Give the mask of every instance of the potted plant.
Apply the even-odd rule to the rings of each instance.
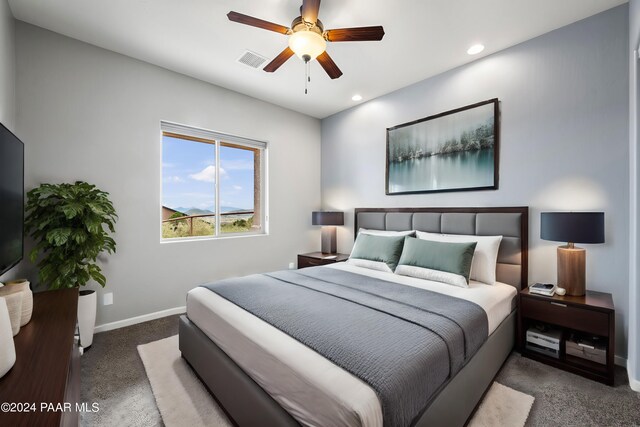
[[[33,263],[42,255],[38,263],[40,281],[50,289],[70,288],[84,286],[92,279],[104,288],[107,281],[96,261],[102,252],[115,253],[116,243],[108,234],[114,232],[114,226],[117,216],[107,193],[100,190],[95,186],[82,181],[74,183],[52,184],[43,184],[27,193],[25,229],[37,243],[35,247],[30,253],[30,258]],[[78,323],[80,335],[80,344],[87,349],[92,344],[97,302],[96,292],[92,290],[82,290],[78,305]]]

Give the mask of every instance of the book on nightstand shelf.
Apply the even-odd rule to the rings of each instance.
[[[535,283],[529,287],[529,293],[537,294],[550,297],[554,295],[556,290],[557,286],[553,284],[543,283]]]

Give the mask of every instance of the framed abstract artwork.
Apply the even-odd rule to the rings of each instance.
[[[386,160],[386,195],[498,189],[499,149],[499,102],[496,98],[424,118],[387,129]]]

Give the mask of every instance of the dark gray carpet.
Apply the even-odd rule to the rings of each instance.
[[[116,425],[139,426],[163,425],[143,366],[137,351],[136,346],[177,334],[178,316],[172,316],[120,329],[95,335],[92,348],[81,357],[82,386],[82,402],[98,402],[100,412],[81,414],[81,426],[112,426]],[[629,388],[625,370],[617,367],[615,387],[609,387],[519,356],[516,352],[507,361],[497,377],[497,382],[531,395],[536,398],[526,426],[640,426],[640,395]]]
[[[540,363],[512,353],[495,380],[502,384],[535,397],[534,403],[526,426],[640,426],[640,394],[630,390],[626,370],[616,366],[615,386],[611,387]]]
[[[163,426],[162,420],[157,408],[144,367],[137,351],[138,345],[169,337],[178,333],[178,316],[171,316],[112,331],[96,334],[91,348],[81,358],[81,401],[90,403],[99,402],[99,412],[81,414],[81,426]]]

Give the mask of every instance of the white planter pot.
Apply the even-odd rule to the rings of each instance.
[[[78,303],[78,325],[80,337],[80,345],[85,349],[91,346],[93,339],[95,325],[97,304],[97,293],[92,290],[81,290]]]
[[[0,296],[0,378],[4,376],[13,366],[16,360],[16,356],[11,325],[6,303],[4,298]]]

